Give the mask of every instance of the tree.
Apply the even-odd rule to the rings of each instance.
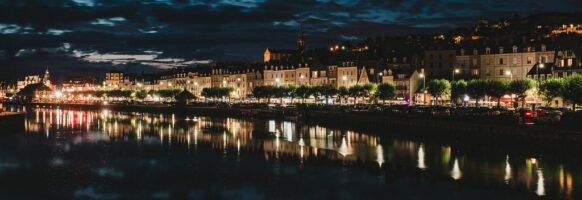
[[[430,95],[435,97],[436,98],[436,102],[438,103],[438,99],[445,95],[449,92],[451,86],[448,80],[442,79],[434,79],[430,81],[427,86],[427,91]]]
[[[485,80],[479,79],[473,79],[467,83],[467,88],[466,86],[467,94],[470,96],[475,99],[476,106],[478,106],[479,99],[482,99],[486,94],[487,84]]]
[[[580,74],[574,74],[576,75],[569,76],[564,82],[564,84],[561,91],[562,97],[566,100],[571,101],[573,105],[573,109],[575,112],[576,104],[582,104],[582,75]]]
[[[546,105],[551,105],[551,101],[556,98],[561,96],[562,95],[561,91],[563,86],[564,86],[564,79],[560,78],[550,78],[552,79],[547,79],[540,82],[539,86],[539,90],[538,92],[539,94],[544,96],[546,100]]]
[[[362,85],[355,85],[351,87],[350,87],[348,91],[349,95],[350,96],[354,98],[354,104],[356,103],[356,99],[359,97],[364,96],[364,90]]]
[[[458,103],[458,99],[461,99],[462,101],[463,97],[467,94],[467,82],[466,82],[463,80],[459,80],[457,81],[453,81],[451,84],[451,101],[455,103],[456,104]]]
[[[135,97],[137,97],[139,99],[145,99],[147,97],[148,93],[148,91],[144,90],[137,90],[135,93]]]
[[[220,90],[220,95],[227,97],[229,101],[229,103],[232,96],[232,94],[235,90],[235,88],[233,87],[221,87],[223,88],[218,88],[219,92]]]
[[[373,83],[368,83],[363,85],[363,96],[366,97],[370,98],[371,101],[374,101],[375,99],[375,93],[377,89],[377,85]]]
[[[487,83],[487,90],[486,94],[491,97],[497,98],[497,107],[500,107],[500,100],[506,93],[507,95],[509,85],[507,81],[501,80],[488,80]]]
[[[329,103],[329,98],[335,95],[337,95],[338,91],[333,85],[323,85],[319,87],[318,87],[320,91],[320,94],[326,98],[326,104]]]
[[[340,99],[340,104],[342,100],[346,98],[349,94],[348,89],[344,86],[342,86],[338,88],[338,96]]]
[[[297,89],[300,87],[296,85],[289,85],[288,87],[288,91],[287,91],[289,96],[291,97],[291,102],[293,102],[293,101],[297,96]]]
[[[303,99],[303,103],[305,103],[305,99],[309,97],[310,96],[310,92],[311,88],[309,85],[301,85],[296,91],[297,96],[301,97]]]
[[[527,91],[531,89],[535,86],[535,82],[533,80],[529,79],[526,79],[522,80],[514,80],[510,82],[509,87],[509,92],[515,94],[518,98],[522,98],[523,101],[522,106],[526,105],[525,104],[525,98],[527,95]]]
[[[394,84],[388,83],[381,83],[377,88],[376,95],[379,99],[383,100],[383,104],[385,100],[387,100],[391,99],[396,96],[396,92]]]

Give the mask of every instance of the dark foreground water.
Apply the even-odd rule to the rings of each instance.
[[[498,147],[490,152],[481,148],[473,150],[468,143],[457,149],[454,141],[442,142],[398,136],[387,130],[385,134],[375,135],[287,121],[206,117],[202,116],[128,112],[69,110],[41,108],[28,108],[24,123],[25,131],[18,133],[2,133],[0,140],[0,199],[256,199],[507,199],[576,199],[576,188],[582,187],[581,164],[576,155],[556,156],[543,154],[531,155],[526,152],[518,153]]]

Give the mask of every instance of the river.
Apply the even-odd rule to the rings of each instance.
[[[424,138],[407,137],[405,133],[370,133],[326,127],[309,122],[296,122],[281,120],[213,117],[209,116],[130,112],[119,112],[107,110],[69,110],[46,108],[6,108],[25,112],[24,131],[13,133],[1,133],[0,142],[0,195],[4,199],[70,199],[81,198],[104,199],[285,199],[518,199],[576,199],[576,189],[582,186],[582,165],[575,155],[558,155],[541,152],[532,153],[516,151],[512,148],[496,147],[490,150],[480,145],[462,144],[457,141],[432,140]]]

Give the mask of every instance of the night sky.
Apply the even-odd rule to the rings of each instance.
[[[435,33],[459,27],[471,27],[481,18],[497,20],[518,14],[522,16],[548,11],[569,12],[580,11],[582,0],[539,0],[535,1],[505,0],[491,0],[479,2],[470,0],[372,0],[368,1],[348,0],[228,0],[209,1],[181,0],[145,0],[141,1],[121,0],[0,0],[0,79],[12,79],[21,78],[26,74],[39,74],[48,66],[54,75],[61,78],[71,75],[95,75],[104,76],[104,72],[114,68],[134,72],[149,72],[179,66],[191,66],[216,61],[237,61],[260,62],[265,48],[295,48],[299,22],[303,23],[306,42],[309,48],[325,47],[347,39],[355,43],[367,37],[416,33]]]

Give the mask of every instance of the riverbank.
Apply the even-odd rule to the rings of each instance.
[[[582,129],[570,127],[550,125],[536,125],[532,126],[518,125],[513,119],[505,118],[483,118],[439,117],[430,117],[401,114],[402,115],[386,115],[377,113],[363,112],[324,111],[302,110],[291,112],[283,110],[224,107],[213,106],[209,107],[154,105],[120,105],[74,104],[46,104],[36,103],[28,105],[35,107],[46,107],[66,109],[107,109],[116,111],[137,112],[153,112],[183,114],[190,114],[228,117],[292,119],[308,123],[312,122],[324,125],[359,130],[375,131],[381,134],[390,134],[391,130],[425,130],[423,131],[410,131],[413,135],[432,137],[448,137],[481,141],[499,140],[495,143],[503,143],[526,142],[534,144],[551,143],[582,144]]]

